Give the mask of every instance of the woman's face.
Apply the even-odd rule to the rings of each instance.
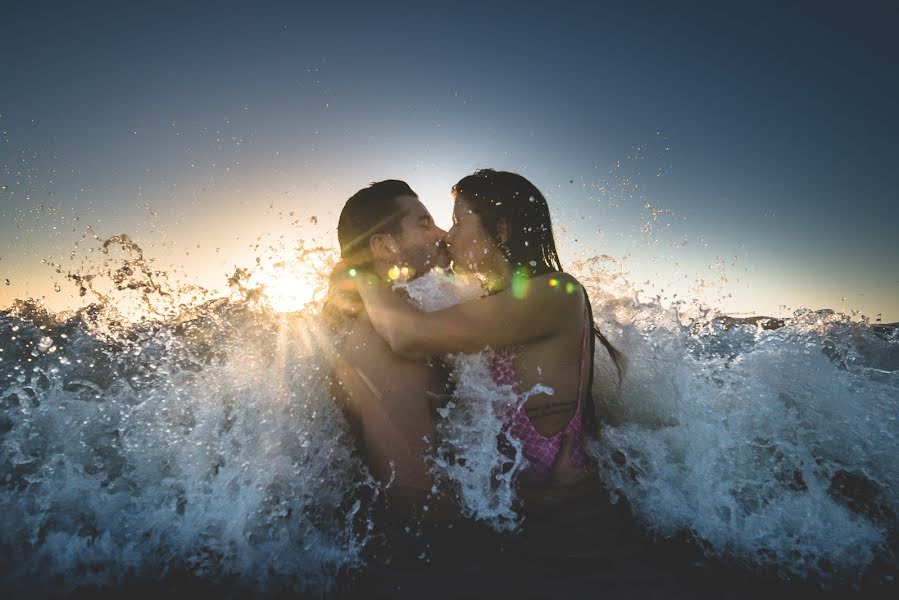
[[[448,250],[452,259],[455,268],[465,271],[486,272],[493,259],[498,252],[492,236],[484,228],[478,215],[471,210],[468,202],[464,196],[458,195],[455,200],[453,214],[453,224],[447,235]]]

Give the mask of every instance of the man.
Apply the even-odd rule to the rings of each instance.
[[[333,289],[327,310],[333,315],[342,315],[343,340],[337,349],[332,371],[334,395],[355,430],[360,448],[373,475],[381,482],[391,481],[390,495],[396,508],[422,508],[433,485],[427,461],[432,449],[435,433],[434,407],[430,399],[443,393],[447,377],[439,361],[409,360],[396,355],[374,330],[366,314],[354,307],[340,306],[346,299]],[[386,180],[374,183],[353,195],[342,209],[338,225],[338,236],[341,252],[340,269],[351,273],[361,271],[372,273],[386,281],[420,276],[436,266],[448,267],[448,258],[444,245],[445,232],[438,228],[415,192],[404,181]]]

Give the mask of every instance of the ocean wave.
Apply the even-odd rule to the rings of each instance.
[[[357,457],[347,427],[330,398],[327,357],[333,334],[322,323],[315,301],[299,312],[278,313],[265,304],[260,289],[244,285],[238,294],[132,322],[120,317],[114,296],[70,314],[56,315],[28,301],[0,313],[0,524],[4,587],[61,594],[89,584],[111,586],[132,577],[162,577],[182,570],[213,581],[234,578],[253,589],[329,590],[340,572],[365,567],[366,549],[377,542],[377,501],[382,491]],[[655,535],[692,538],[706,553],[789,576],[829,582],[853,580],[880,562],[896,568],[899,483],[897,408],[899,393],[899,327],[867,324],[830,311],[799,311],[789,318],[734,318],[708,311],[697,316],[639,300],[623,279],[603,271],[601,260],[582,263],[574,271],[590,291],[599,327],[628,358],[629,367],[620,385],[608,357],[597,351],[595,393],[603,427],[590,448],[601,480]],[[508,392],[490,385],[477,357],[458,358],[457,395],[438,417],[442,441],[433,464],[438,480],[455,487],[465,514],[504,532],[528,525],[517,511],[513,477],[518,468],[496,449],[500,425],[482,399],[499,400]]]

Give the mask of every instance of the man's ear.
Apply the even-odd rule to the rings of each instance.
[[[504,244],[508,242],[510,237],[509,224],[508,219],[500,218],[496,224],[496,229],[497,237],[498,241]]]
[[[376,260],[387,261],[393,260],[399,249],[398,245],[394,237],[389,234],[376,234],[371,236],[369,244],[373,256]]]

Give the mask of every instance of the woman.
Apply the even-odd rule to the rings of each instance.
[[[456,269],[480,273],[485,278],[489,296],[432,313],[425,313],[400,300],[383,281],[362,275],[356,285],[373,325],[395,353],[413,358],[459,352],[470,353],[493,347],[491,369],[495,382],[512,386],[517,394],[541,384],[554,392],[532,394],[523,405],[505,415],[510,433],[522,441],[523,452],[530,464],[519,480],[524,484],[547,485],[554,472],[553,465],[563,445],[573,467],[581,470],[585,463],[583,431],[593,432],[597,423],[590,393],[593,372],[594,337],[601,340],[621,373],[624,357],[609,343],[594,324],[589,298],[576,279],[562,270],[555,245],[549,211],[545,198],[533,184],[519,174],[483,169],[459,181],[453,188],[454,200],[453,225],[446,238]]]

